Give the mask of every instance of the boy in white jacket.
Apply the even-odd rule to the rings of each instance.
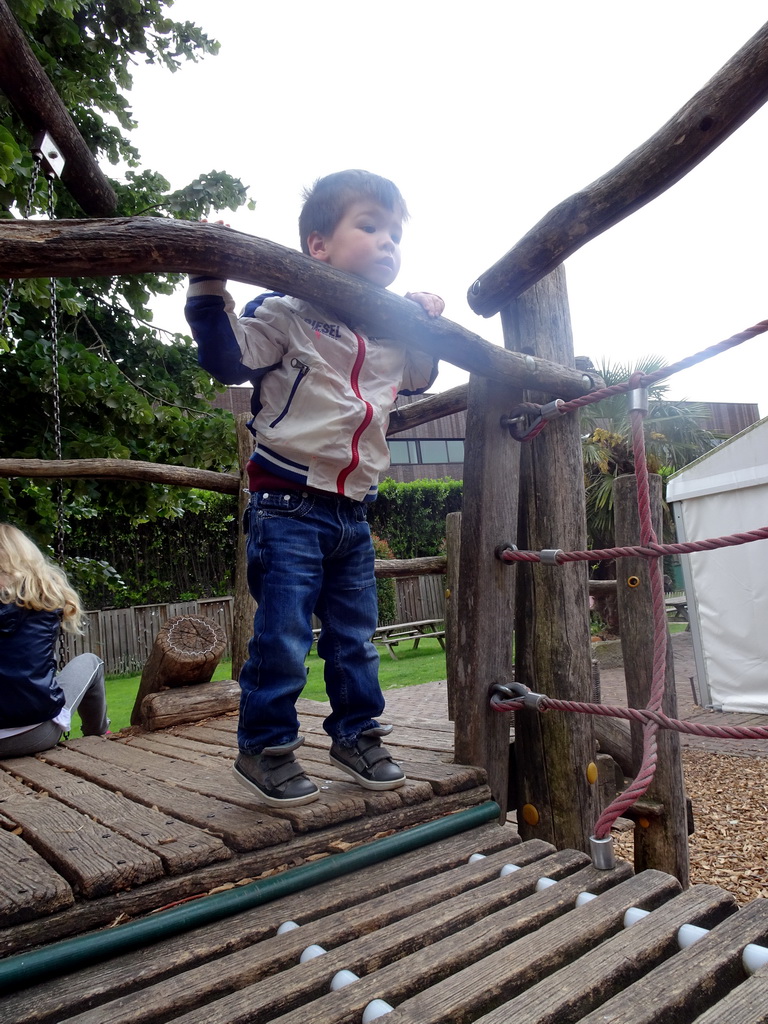
[[[248,658],[240,675],[241,699],[235,776],[267,803],[279,806],[299,805],[318,799],[318,789],[301,768],[293,753],[302,743],[295,703],[306,681],[305,659],[313,639],[311,621],[315,612],[322,623],[317,650],[325,663],[324,678],[332,711],[323,724],[332,740],[330,760],[367,789],[384,790],[402,786],[406,777],[380,741],[391,728],[377,724],[385,704],[378,680],[378,653],[371,641],[378,619],[373,554],[365,503],[375,499],[379,475],[390,464],[385,432],[396,394],[424,392],[434,380],[437,368],[430,357],[407,353],[403,345],[363,335],[331,312],[278,293],[259,297],[238,320],[223,280],[200,277],[191,279],[185,313],[199,347],[200,364],[223,383],[253,382],[256,448],[247,468],[252,496],[246,516],[249,587],[258,604]],[[397,188],[385,178],[352,169],[323,177],[306,193],[299,224],[304,253],[383,288],[391,284],[399,273],[401,228],[408,212]],[[432,317],[442,314],[443,300],[428,293],[409,293]]]

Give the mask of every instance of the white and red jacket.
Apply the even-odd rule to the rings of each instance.
[[[363,501],[375,499],[380,475],[389,465],[389,452],[385,437],[389,415],[398,393],[411,394],[424,392],[436,378],[436,361],[424,354],[408,352],[401,343],[366,336],[351,329],[335,315],[296,298],[271,293],[246,306],[246,315],[238,318],[224,281],[207,278],[191,280],[185,314],[199,348],[199,363],[218,380],[229,385],[252,381],[256,396],[252,428],[258,441],[252,459],[267,472],[296,483]]]

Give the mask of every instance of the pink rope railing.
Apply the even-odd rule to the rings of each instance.
[[[624,557],[644,557],[648,559],[653,613],[653,659],[649,699],[645,709],[628,709],[540,697],[536,705],[539,710],[551,709],[632,719],[643,724],[643,745],[641,765],[635,780],[601,813],[593,833],[597,839],[606,838],[615,822],[649,789],[654,777],[658,755],[656,734],[661,727],[694,734],[732,738],[768,738],[768,728],[702,726],[670,718],[661,711],[666,682],[667,625],[660,558],[666,554],[695,552],[737,545],[768,538],[768,527],[709,540],[672,544],[659,544],[653,527],[644,433],[644,409],[632,409],[630,415],[640,523],[640,545],[572,552],[547,551],[547,562],[557,564],[575,561],[590,561]],[[596,391],[568,402],[550,403],[544,415],[523,434],[514,433],[518,440],[529,441],[544,429],[549,420],[618,394],[649,386],[668,376],[738,345],[768,330],[768,319],[711,347],[651,374],[634,373],[626,382]],[[542,562],[542,553],[505,548],[498,554],[503,562]],[[506,701],[493,697],[490,704],[497,711],[520,710],[524,705],[524,698]],[[536,411],[530,402],[515,411],[529,413]]]
[[[665,378],[724,352],[768,331],[768,320],[764,320],[724,340],[668,366],[663,367],[651,374],[635,373],[627,381],[591,392],[568,401],[558,401],[551,417],[536,420],[527,431],[516,430],[513,435],[518,441],[530,441],[544,429],[549,421],[558,415],[565,415],[613,396],[624,393],[636,388],[647,388]],[[540,414],[543,406],[528,402],[519,405],[510,417],[510,421],[521,414]]]

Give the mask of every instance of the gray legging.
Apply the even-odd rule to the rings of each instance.
[[[77,710],[81,719],[83,735],[102,735],[107,732],[109,725],[107,713],[103,662],[93,653],[84,653],[71,660],[56,677],[56,682],[65,694],[65,706],[73,712]],[[50,720],[30,730],[7,738],[0,738],[0,754],[1,758],[29,755],[50,749],[56,745],[63,734],[62,728]]]

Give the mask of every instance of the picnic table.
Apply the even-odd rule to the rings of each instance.
[[[397,656],[393,648],[402,642],[413,640],[413,649],[417,649],[421,639],[430,638],[436,638],[444,650],[445,625],[443,619],[428,619],[415,622],[397,624],[378,627],[372,638],[374,643],[385,646],[391,658],[397,661]]]
[[[689,618],[687,597],[685,595],[671,596],[665,596],[665,609],[668,613],[672,613],[675,620],[684,621],[689,624]]]
[[[390,657],[394,660],[398,660],[393,648],[401,642],[413,640],[413,648],[417,649],[421,639],[436,638],[444,650],[445,648],[445,632],[444,619],[433,619],[382,626],[377,628],[371,639],[375,643],[386,647]],[[316,627],[313,631],[313,645],[317,642],[321,629]]]

